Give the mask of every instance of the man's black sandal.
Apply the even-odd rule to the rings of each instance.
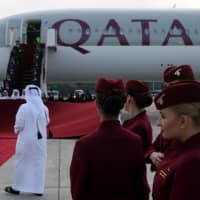
[[[11,186],[7,186],[6,188],[5,186],[5,190],[4,188],[5,192],[6,192],[17,195],[21,194],[20,193],[20,191],[16,190],[14,190]]]
[[[33,193],[34,195],[39,196],[43,196],[43,194],[41,193]]]

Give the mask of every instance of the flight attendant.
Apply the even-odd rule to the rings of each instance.
[[[73,200],[80,200],[84,199],[91,200],[100,200],[104,199],[115,200],[147,200],[149,196],[148,186],[145,179],[145,166],[142,145],[140,137],[121,126],[118,120],[118,115],[124,104],[125,100],[125,92],[122,80],[108,80],[103,78],[97,79],[96,88],[96,106],[100,119],[100,123],[96,130],[93,133],[82,138],[76,142],[70,168],[71,192]]]
[[[176,145],[178,145],[177,141],[169,139],[164,138],[161,132],[156,138],[152,145],[148,148],[148,152],[147,150],[145,156],[147,162],[151,162],[152,163],[151,167],[152,171],[156,170],[163,158],[169,153],[175,149]],[[176,66],[170,67],[165,70],[163,74],[163,79],[166,87],[167,86],[173,83],[186,80],[194,80],[194,74],[191,66],[189,65],[179,65],[181,66]]]
[[[47,153],[46,134],[46,127],[49,122],[49,116],[48,109],[43,103],[41,97],[41,92],[40,88],[35,85],[27,85],[25,89],[25,97],[26,103],[21,105],[18,110],[16,115],[16,119],[14,128],[17,135],[16,151],[15,170],[14,183],[10,186],[5,187],[5,191],[9,193],[18,195],[20,192],[24,192],[33,193],[34,195],[41,196],[43,195],[45,183],[46,165]]]
[[[184,200],[199,199],[200,195],[199,185],[200,175],[200,104],[200,83],[195,81],[182,81],[170,85],[164,89],[156,96],[155,101],[156,108],[160,111],[160,118],[157,123],[161,128],[162,132],[164,138],[178,141],[179,145],[176,147],[176,151],[173,151],[165,157],[158,167],[154,180],[153,189],[153,200]]]
[[[129,80],[126,84],[126,90],[127,96],[125,106],[125,110],[129,113],[130,117],[131,118],[127,120],[123,123],[123,127],[124,127],[137,134],[142,138],[143,148],[144,152],[145,152],[152,142],[152,129],[151,124],[146,112],[145,107],[147,107],[151,105],[153,100],[151,96],[149,87],[147,83],[134,80]]]

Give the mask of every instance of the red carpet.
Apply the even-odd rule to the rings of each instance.
[[[47,107],[48,106],[50,114],[50,129],[53,134],[53,138],[64,138],[80,136],[84,135],[89,134],[97,127],[99,119],[98,118],[95,105],[95,102],[79,103],[55,102],[46,102]],[[21,100],[0,100],[0,123],[1,121],[0,130],[0,165],[10,158],[14,153],[15,150],[16,136],[13,131],[13,128],[15,120],[15,116],[17,111],[19,107],[25,101]]]
[[[15,115],[21,103],[25,103],[24,102],[23,100],[0,100],[0,123],[1,121],[0,130],[0,138],[16,138],[16,136],[13,131],[14,130],[13,127],[14,127]]]
[[[14,154],[15,150],[16,139],[4,139],[0,138],[0,166],[5,162]]]
[[[46,102],[47,107],[49,108],[50,116],[50,128],[53,134],[53,138],[65,138],[77,136],[81,136],[87,134],[94,130],[98,124],[99,119],[98,118],[96,109],[95,102],[79,103],[57,102]],[[1,124],[0,129],[0,138],[17,138],[13,131],[14,122],[16,113],[19,107],[25,101],[21,100],[0,100],[0,120]]]
[[[69,137],[80,136],[91,133],[91,131],[92,131],[97,127],[99,119],[97,115],[96,107],[95,106],[95,102],[79,103],[54,102],[47,102],[46,105],[48,106],[50,114],[50,119],[51,121],[50,126],[50,130],[51,130],[53,134],[53,138],[65,138]]]

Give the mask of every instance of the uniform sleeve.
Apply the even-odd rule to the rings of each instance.
[[[78,141],[75,146],[72,158],[70,169],[70,173],[71,189],[72,199],[75,200],[80,200],[84,199],[84,194],[87,190],[88,169],[88,164],[86,158],[84,147],[80,147],[82,146]]]
[[[135,134],[136,133],[141,136],[142,140],[143,147],[144,151],[145,152],[152,143],[152,131],[150,130],[148,130],[142,126],[138,125],[140,126],[133,127],[135,128],[132,130]]]
[[[161,149],[161,142],[160,144],[161,140],[161,136],[162,138],[161,132],[156,138],[152,144],[151,146],[154,151],[160,151]]]
[[[199,199],[200,197],[200,190],[199,186],[200,174],[200,160],[190,160],[189,162],[181,164],[179,168],[177,168],[176,173],[175,173],[171,189],[172,189],[170,196],[170,200],[192,200]]]
[[[22,106],[20,106],[17,112],[15,122],[14,128],[14,132],[17,134],[21,132],[22,131],[23,131],[25,124],[25,108],[22,104]]]
[[[145,153],[145,159],[147,163],[151,163],[151,160],[149,159],[150,155],[154,152],[159,152],[161,147],[161,142],[160,144],[161,136],[161,132],[156,138],[154,141],[150,147],[149,145],[149,147]]]

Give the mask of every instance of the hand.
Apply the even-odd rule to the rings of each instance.
[[[149,157],[153,164],[157,167],[159,166],[161,161],[163,160],[164,156],[164,154],[160,152],[154,152],[149,156],[151,157]]]

